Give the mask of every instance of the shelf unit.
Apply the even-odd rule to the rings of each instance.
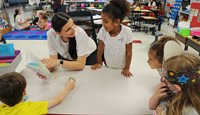
[[[3,18],[3,20],[5,20],[6,22],[3,22],[2,21],[0,22],[1,26],[2,26],[1,31],[2,34],[5,34],[11,31],[11,26],[8,17],[7,18],[6,11],[5,11],[5,8],[4,9],[0,9],[1,12],[0,14],[2,19]],[[7,22],[7,23],[6,23]]]
[[[87,0],[89,1],[83,0],[65,0],[64,3],[65,8],[66,12],[77,11],[83,10],[85,7],[95,7],[101,9],[102,9],[105,4],[107,1],[107,0],[92,1]]]

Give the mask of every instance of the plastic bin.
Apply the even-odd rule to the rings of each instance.
[[[9,60],[10,60],[14,59],[10,65],[5,67],[0,67],[0,75],[2,75],[6,73],[13,72],[14,72],[16,68],[22,59],[21,54],[22,53],[18,50],[15,51],[15,56],[1,57],[0,56],[0,60],[6,60],[4,59]]]
[[[185,37],[190,36],[190,28],[178,28],[178,33],[183,36]]]
[[[191,30],[191,34],[189,35],[194,36],[199,36],[200,38],[200,28],[192,28]]]

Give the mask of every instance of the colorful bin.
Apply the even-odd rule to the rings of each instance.
[[[13,72],[14,72],[16,68],[22,59],[20,50],[16,50],[15,52],[15,56],[1,57],[0,56],[0,60],[13,60],[11,64],[9,66],[1,67],[0,68],[0,75],[2,75],[6,73]]]
[[[192,28],[191,30],[191,34],[189,35],[194,36],[199,36],[200,38],[200,28]]]
[[[178,33],[183,36],[185,37],[190,36],[190,28],[180,28],[179,26],[178,31]]]

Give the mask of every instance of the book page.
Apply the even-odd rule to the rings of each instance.
[[[27,58],[26,67],[27,67],[33,71],[42,75],[46,76],[47,78],[51,77],[49,78],[54,78],[56,77],[52,74],[50,72],[40,60],[39,58],[32,53],[31,52],[27,52]]]

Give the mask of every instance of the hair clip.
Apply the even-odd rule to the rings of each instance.
[[[195,84],[200,83],[200,69],[195,69],[189,72],[182,71],[177,73],[171,70],[167,71],[165,75],[164,76],[170,83],[177,84],[181,86],[187,85],[191,85]]]

